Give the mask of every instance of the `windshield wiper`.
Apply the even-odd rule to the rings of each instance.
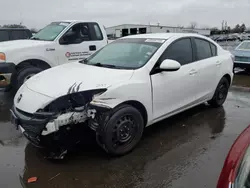
[[[40,38],[34,37],[32,38],[30,39],[32,40],[42,40]]]
[[[96,63],[94,64],[89,64],[91,65],[101,67],[113,68],[117,68],[117,66],[108,64]]]
[[[86,58],[81,60],[80,59],[79,63],[84,63],[85,65],[88,61],[88,59]]]

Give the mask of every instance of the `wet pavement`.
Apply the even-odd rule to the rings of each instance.
[[[250,123],[250,93],[239,91],[231,91],[226,102],[223,107],[214,109],[206,105],[201,105],[178,115],[156,124],[146,129],[143,139],[135,150],[131,153],[125,156],[117,158],[112,158],[106,155],[96,144],[90,134],[84,133],[85,143],[80,146],[63,161],[50,161],[44,158],[44,153],[27,142],[22,136],[9,122],[9,109],[11,106],[13,94],[0,92],[0,183],[0,187],[7,188],[31,187],[42,188],[89,188],[121,188],[125,187],[132,188],[173,187],[177,188],[182,187],[215,187],[224,161],[229,150],[232,144],[237,137]],[[38,178],[36,182],[28,184],[27,179],[34,176]]]

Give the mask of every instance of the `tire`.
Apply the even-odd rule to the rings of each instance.
[[[32,66],[28,66],[22,69],[17,73],[16,80],[14,86],[15,90],[17,90],[21,87],[24,82],[32,76],[42,71],[43,71],[43,69]]]
[[[250,68],[246,68],[245,71],[248,73],[250,73]]]
[[[223,105],[227,97],[228,92],[229,88],[230,84],[229,86],[229,82],[224,76],[220,81],[217,87],[214,95],[212,99],[209,101],[207,102],[213,107],[219,107]]]
[[[135,108],[129,105],[122,105],[116,108],[115,108],[109,120],[104,126],[103,133],[102,131],[101,137],[104,147],[105,150],[110,154],[114,156],[119,156],[124,155],[133,150],[138,143],[141,139],[143,134],[144,128],[144,121],[141,113]]]

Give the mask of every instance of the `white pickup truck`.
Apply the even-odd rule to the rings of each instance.
[[[103,26],[95,22],[73,21],[59,21],[57,22],[53,22],[41,30],[35,35],[31,39],[2,42],[0,44],[0,88],[11,86],[17,89],[28,79],[32,76],[42,71],[55,66],[79,60],[86,58],[94,52],[104,46],[108,43],[106,32]]]

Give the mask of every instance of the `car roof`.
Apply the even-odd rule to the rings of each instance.
[[[244,155],[250,144],[250,124],[238,137],[232,146],[230,150],[224,163],[224,165],[220,175],[217,187],[226,187],[223,185],[228,185],[229,182],[233,182],[235,179],[237,174],[237,170]]]
[[[59,20],[57,21],[52,21],[55,22],[67,22],[72,23],[85,22],[94,22],[89,20],[88,21],[84,20]]]
[[[144,38],[161,39],[168,39],[172,37],[195,37],[206,38],[205,36],[197,34],[189,33],[153,33],[149,34],[144,34],[132,35],[124,37],[123,36],[123,40],[125,38]]]

